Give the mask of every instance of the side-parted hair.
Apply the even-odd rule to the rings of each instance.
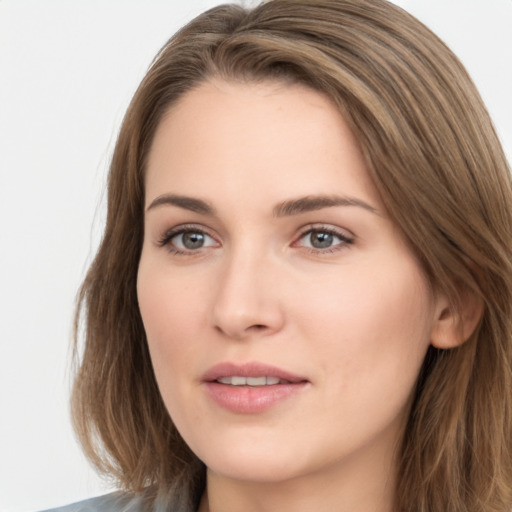
[[[449,350],[429,349],[418,380],[415,396],[400,452],[396,496],[396,512],[492,512],[512,509],[512,190],[510,170],[485,106],[462,64],[433,33],[412,16],[385,0],[272,0],[248,10],[231,4],[217,7],[197,17],[176,34],[158,54],[139,87],[126,113],[113,155],[108,182],[108,215],[103,239],[78,297],[75,350],[78,366],[72,400],[74,425],[87,455],[100,471],[112,477],[121,488],[146,499],[149,508],[157,495],[175,510],[194,510],[204,488],[205,467],[183,442],[164,406],[154,376],[137,301],[136,279],[143,238],[145,168],[155,131],[166,111],[191,89],[212,78],[241,82],[274,81],[305,84],[332,99],[358,140],[369,171],[387,209],[421,263],[433,289],[447,294],[457,309],[468,293],[477,296],[485,305],[482,319],[473,335],[461,346]]]

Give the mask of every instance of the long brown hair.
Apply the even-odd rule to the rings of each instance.
[[[503,511],[512,507],[512,187],[507,163],[485,106],[461,63],[433,33],[406,12],[384,0],[272,0],[250,10],[231,5],[217,7],[196,18],[173,37],[159,53],[137,91],[126,114],[113,155],[108,184],[108,213],[103,240],[80,291],[77,312],[77,339],[83,330],[84,345],[76,342],[78,368],[72,401],[75,427],[87,455],[102,472],[113,477],[123,489],[147,497],[149,504],[156,495],[179,511],[196,506],[204,485],[204,466],[186,446],[165,409],[154,376],[137,302],[136,279],[143,235],[144,168],[155,130],[165,112],[185,93],[213,76],[236,81],[278,80],[305,84],[332,98],[357,138],[376,186],[390,214],[420,260],[433,286],[449,295],[456,309],[463,293],[476,294],[484,304],[484,315],[475,333],[461,346],[447,351],[430,348],[419,377],[415,398],[401,449],[396,498],[396,511],[482,512]]]

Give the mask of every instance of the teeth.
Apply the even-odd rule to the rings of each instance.
[[[266,384],[266,377],[248,377],[247,380],[247,385],[252,386],[265,386]]]
[[[235,386],[253,386],[255,387],[260,386],[271,385],[275,385],[280,383],[280,379],[276,377],[267,377],[263,376],[259,377],[252,377],[233,376],[229,377],[224,377],[217,379],[217,382],[224,384]]]

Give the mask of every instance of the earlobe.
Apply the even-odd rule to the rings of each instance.
[[[445,297],[440,297],[438,300],[435,321],[431,335],[431,344],[435,347],[441,349],[450,349],[461,345],[469,339],[476,329],[482,317],[484,309],[483,300],[473,291],[466,288],[460,297],[458,307],[452,303]]]

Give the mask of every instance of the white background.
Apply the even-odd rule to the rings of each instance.
[[[69,346],[75,293],[96,248],[104,216],[104,183],[112,148],[125,108],[153,56],[174,31],[199,12],[220,2],[216,0],[0,0],[0,512],[32,512],[105,492],[110,489],[88,467],[75,442],[68,419],[69,369]],[[437,32],[464,61],[486,101],[510,160],[512,156],[512,0],[396,0]]]

